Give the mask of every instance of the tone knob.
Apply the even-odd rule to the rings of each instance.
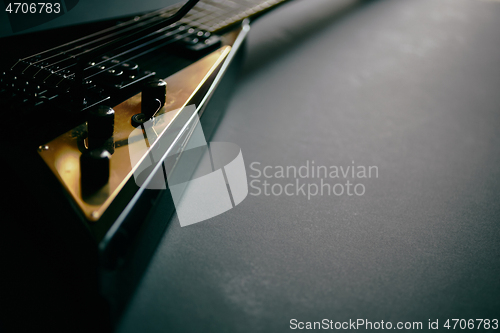
[[[89,150],[91,150],[102,147],[108,145],[108,141],[113,137],[114,127],[114,119],[115,113],[113,109],[107,106],[98,106],[100,107],[90,110],[87,124],[88,140],[88,146]]]
[[[80,158],[81,186],[82,190],[82,194],[87,195],[93,193],[108,183],[110,172],[110,162],[111,154],[105,149],[95,149],[93,150],[85,151]]]
[[[163,80],[159,79],[154,79],[149,81],[145,84],[142,92],[141,109],[142,113],[146,119],[151,119],[161,107],[165,104],[166,100],[167,83]]]

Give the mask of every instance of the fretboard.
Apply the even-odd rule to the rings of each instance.
[[[288,0],[206,0],[202,0],[179,22],[193,26],[210,32],[214,32],[225,28],[244,19],[253,17],[271,9]],[[181,6],[176,4],[163,15],[167,16],[176,11]]]

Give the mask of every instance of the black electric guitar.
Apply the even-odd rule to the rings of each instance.
[[[161,164],[168,152],[181,153],[188,142],[197,118],[201,121],[205,135],[209,138],[224,108],[242,54],[241,50],[252,20],[281,4],[286,0],[202,0],[194,6],[181,4],[134,17],[79,26],[56,30],[5,38],[1,41],[3,50],[0,75],[0,111],[3,119],[2,142],[2,165],[6,198],[2,199],[5,229],[2,235],[3,251],[15,251],[5,266],[20,275],[34,274],[24,287],[28,296],[53,298],[62,303],[54,309],[64,312],[68,320],[82,320],[77,313],[115,321],[140,277],[174,209],[163,212],[164,219],[154,218],[156,200],[169,200],[169,191],[148,189],[148,182],[165,169],[141,166],[148,161],[149,150],[141,151],[142,155],[131,158],[131,146],[141,142],[160,153],[156,163]],[[52,305],[37,301],[23,304],[32,315],[52,311]],[[157,135],[155,141],[132,133],[144,132],[144,125],[151,122]],[[3,302],[19,300],[19,295],[9,290],[2,290]],[[64,292],[39,292],[63,285]],[[141,187],[133,173],[142,169]],[[63,304],[75,299],[76,310]],[[14,275],[2,285],[19,281]],[[163,147],[152,146],[161,141]],[[102,307],[95,299],[102,299]],[[31,285],[38,280],[39,287]]]

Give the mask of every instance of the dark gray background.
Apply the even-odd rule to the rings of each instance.
[[[248,196],[240,205],[224,214],[184,228],[173,218],[117,332],[288,332],[290,318],[300,321],[366,319],[373,321],[417,321],[440,320],[441,326],[447,318],[499,318],[500,306],[500,65],[500,1],[459,0],[381,0],[359,5],[352,1],[309,0],[291,2],[254,23],[249,38],[247,58],[237,90],[213,141],[229,141],[240,145],[249,175],[253,173],[248,166],[256,160],[264,165],[300,166],[313,159],[317,165],[378,165],[379,177],[363,181],[366,188],[365,196],[318,196],[309,200],[302,196]],[[164,218],[160,207],[156,218]]]

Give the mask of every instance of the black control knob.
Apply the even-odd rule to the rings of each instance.
[[[88,195],[93,193],[101,188],[108,183],[110,172],[110,162],[111,154],[105,149],[95,149],[86,151],[81,155],[80,160],[81,183],[82,193],[84,195]]]
[[[149,81],[145,84],[142,92],[141,109],[142,113],[146,119],[151,119],[159,110],[165,104],[166,100],[167,83],[163,80],[159,79],[154,79]]]
[[[88,146],[89,150],[104,147],[109,139],[113,137],[114,129],[114,119],[115,113],[113,109],[107,106],[100,106],[97,108],[90,110],[87,124],[88,140]]]

